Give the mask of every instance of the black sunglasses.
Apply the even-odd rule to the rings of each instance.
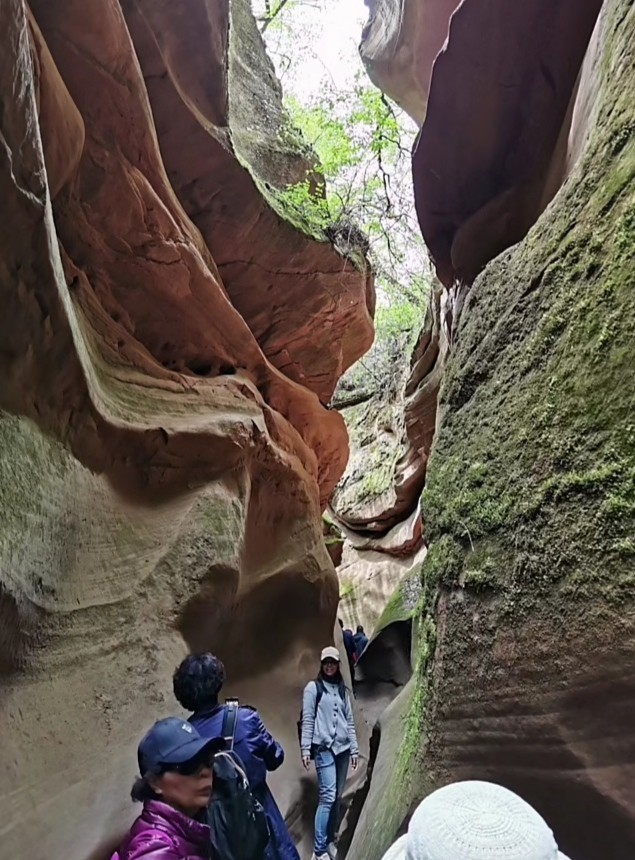
[[[203,770],[211,767],[212,764],[213,754],[207,753],[205,755],[196,757],[188,761],[177,764],[166,764],[162,765],[162,772],[173,772],[183,776],[192,776],[197,775]]]

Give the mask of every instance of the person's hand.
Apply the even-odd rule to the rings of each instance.
[[[357,755],[353,755],[351,759],[351,766],[353,771],[357,771],[359,760],[358,762],[358,757]]]
[[[302,757],[302,763],[305,769],[308,771],[310,767],[310,763],[311,759],[309,754],[304,754],[303,752]]]

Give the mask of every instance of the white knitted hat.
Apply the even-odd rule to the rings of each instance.
[[[402,838],[396,842],[383,860],[390,860],[568,860],[558,849],[552,832],[538,813],[517,795],[501,786],[485,782],[470,781],[451,784],[430,794],[419,806],[411,819],[406,840]]]
[[[404,860],[406,854],[407,844],[407,835],[403,835],[395,842],[381,860]]]

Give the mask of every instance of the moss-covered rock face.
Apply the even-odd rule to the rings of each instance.
[[[544,599],[556,595],[572,610],[587,609],[589,600],[621,614],[635,595],[635,549],[631,541],[635,510],[635,378],[632,371],[632,346],[635,333],[635,111],[628,93],[633,84],[635,18],[631,3],[621,2],[603,22],[607,38],[602,65],[602,105],[589,147],[577,171],[550,209],[522,244],[498,259],[474,285],[464,309],[442,389],[442,420],[422,501],[431,548],[426,575],[448,589],[463,588],[469,593],[488,590],[502,598],[498,606],[520,621],[544,605]]]
[[[374,346],[366,357],[353,367],[341,380],[331,405],[342,412],[349,430],[350,454],[347,468],[330,501],[334,515],[351,530],[383,535],[404,521],[418,506],[435,425],[438,392],[447,344],[441,323],[443,313],[440,288],[437,284],[431,291],[422,328],[413,306],[414,316],[400,327],[399,335],[391,328],[379,328]]]
[[[546,816],[564,853],[581,860],[631,857],[635,836],[635,801],[631,790],[635,774],[635,377],[632,370],[635,317],[635,9],[632,0],[606,2],[595,38],[600,49],[588,69],[589,100],[578,107],[591,123],[586,149],[564,187],[523,242],[490,264],[471,288],[456,330],[441,393],[439,426],[421,505],[431,550],[424,564],[425,617],[436,629],[432,660],[428,638],[422,639],[418,677],[406,726],[417,726],[418,743],[406,729],[402,752],[412,777],[404,786],[399,766],[384,790],[388,798],[397,793],[401,811],[437,783],[462,778],[490,778],[520,792]],[[393,835],[382,832],[363,847],[366,860],[380,857]]]
[[[389,517],[396,502],[395,473],[399,460],[404,457],[407,449],[402,404],[398,400],[386,401],[380,396],[374,396],[366,402],[349,407],[343,410],[349,433],[351,452],[346,473],[336,489],[332,503],[337,514],[346,522],[380,532],[388,530],[382,520],[387,510]],[[402,380],[402,389],[406,380]]]

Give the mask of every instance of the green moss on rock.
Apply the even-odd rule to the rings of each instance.
[[[413,803],[434,783],[426,755],[429,729],[434,735],[435,669],[430,660],[439,594],[463,594],[486,605],[489,629],[513,628],[527,620],[574,619],[584,630],[600,624],[612,627],[632,618],[635,592],[635,440],[633,350],[635,339],[635,126],[635,6],[626,0],[613,0],[608,11],[597,121],[582,159],[555,200],[524,241],[489,265],[474,285],[462,313],[441,394],[442,421],[429,464],[421,508],[431,548],[423,567],[422,629],[431,631],[420,639],[418,668],[397,771],[420,775],[398,787]],[[446,653],[443,672],[457,674]],[[366,857],[374,860],[382,854],[374,845]]]
[[[417,567],[399,584],[374,627],[373,636],[392,624],[412,619],[417,614],[421,597],[420,567]]]

